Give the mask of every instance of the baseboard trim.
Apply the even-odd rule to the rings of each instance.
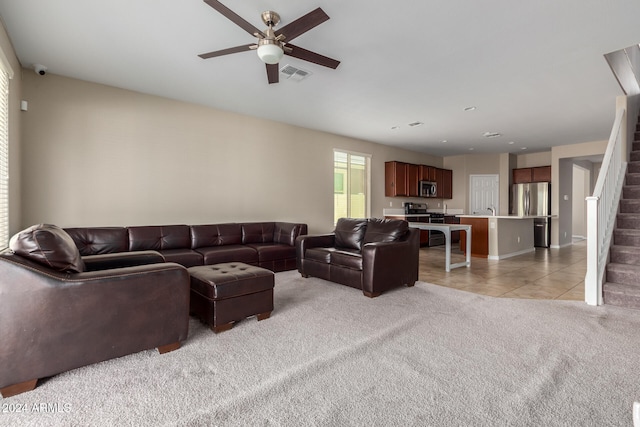
[[[536,251],[535,250],[535,248],[528,248],[530,249],[526,249],[519,251],[506,254],[498,255],[499,256],[494,255],[490,255],[489,254],[488,259],[493,260],[499,260],[517,256]]]

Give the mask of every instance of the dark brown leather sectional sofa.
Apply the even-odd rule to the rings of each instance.
[[[322,235],[311,235],[299,237],[296,242],[297,260],[297,268],[303,277],[313,276],[359,289],[368,297],[375,297],[390,289],[404,285],[413,286],[418,277],[419,239],[419,230],[410,228],[405,220],[340,218],[337,223],[334,233]]]
[[[11,248],[15,252],[0,254],[0,393],[5,397],[33,389],[38,379],[90,364],[156,347],[161,353],[177,349],[188,334],[190,279],[187,266],[235,261],[256,265],[276,271],[295,269],[295,238],[307,232],[307,225],[276,222],[238,224],[76,228],[63,230],[55,226],[41,224],[27,229],[12,238]]]
[[[307,224],[283,222],[250,222],[201,225],[176,225],[154,226],[67,228],[64,230],[72,237],[82,256],[87,256],[110,253],[151,250],[159,252],[167,262],[174,262],[187,267],[228,262],[241,262],[266,268],[275,272],[296,269],[295,240],[297,236],[307,234]]]

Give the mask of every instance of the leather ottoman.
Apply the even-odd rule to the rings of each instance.
[[[198,266],[188,268],[191,279],[191,289],[190,312],[208,325],[216,333],[231,329],[234,322],[256,315],[258,321],[269,318],[273,308],[274,273],[266,269],[237,262]]]

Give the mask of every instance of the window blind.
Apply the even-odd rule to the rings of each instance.
[[[8,137],[9,109],[9,75],[5,69],[0,66],[0,251],[8,247],[9,237],[9,141]]]

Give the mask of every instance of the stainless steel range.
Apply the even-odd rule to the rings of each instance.
[[[445,237],[443,232],[433,230],[429,230],[429,247],[434,246],[445,245]],[[430,213],[430,223],[434,223],[443,224],[445,223],[445,215],[442,213]]]
[[[427,204],[421,203],[404,203],[405,215],[412,215],[411,220],[416,222],[437,223],[445,224],[444,213],[432,213],[428,212]],[[445,245],[445,240],[444,233],[438,231],[428,230],[428,242],[427,244],[429,247],[434,246]]]

